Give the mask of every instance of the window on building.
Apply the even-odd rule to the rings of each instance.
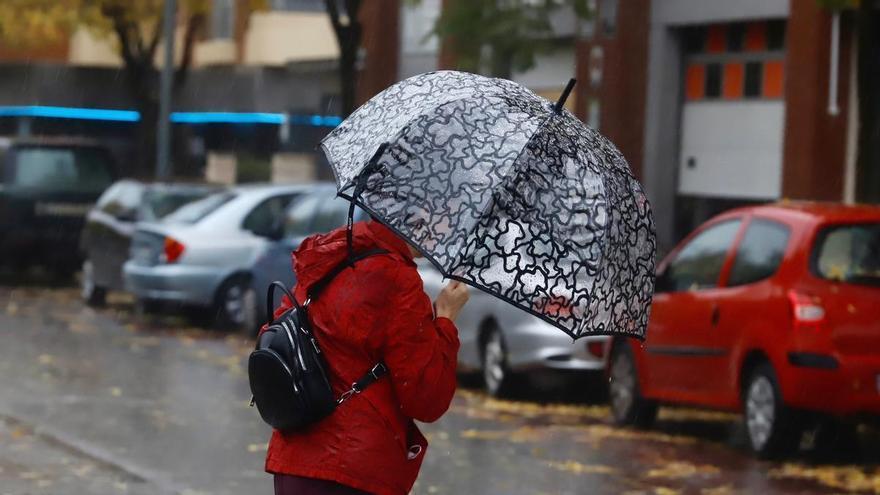
[[[717,24],[682,28],[681,37],[685,63],[684,83],[686,100],[692,101],[722,98],[729,100],[746,98],[779,99],[783,98],[784,80],[783,55],[778,52],[784,50],[785,20]]]
[[[618,0],[600,0],[599,11],[599,16],[603,34],[607,36],[612,36],[616,32],[617,22]]]
[[[763,64],[760,62],[747,62],[745,66],[744,97],[760,97],[762,90],[762,84]]]
[[[718,98],[721,94],[721,83],[722,79],[721,74],[721,63],[711,63],[706,66],[705,88],[704,92],[705,98]]]
[[[211,34],[214,39],[230,39],[234,37],[235,27],[235,0],[213,0],[211,11]]]
[[[735,23],[728,26],[727,33],[727,51],[732,52],[738,52],[743,49],[746,27],[745,23]]]
[[[767,23],[767,32],[766,41],[768,50],[783,50],[785,45],[786,25],[785,20],[773,20],[768,22]]]

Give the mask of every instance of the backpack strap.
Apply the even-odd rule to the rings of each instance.
[[[266,314],[270,325],[274,320],[274,312],[275,290],[279,288],[283,295],[287,296],[291,303],[298,311],[302,308],[285,285],[278,281],[273,281],[268,288]]]
[[[383,362],[379,362],[358,380],[352,384],[350,389],[342,394],[337,401],[337,404],[341,404],[352,396],[363,392],[367,387],[375,382],[388,373],[388,369]]]
[[[389,253],[386,249],[374,249],[358,253],[344,260],[322,277],[310,286],[307,290],[307,301],[302,305],[306,306],[322,292],[336,276],[349,267],[353,267],[356,262],[369,257]]]

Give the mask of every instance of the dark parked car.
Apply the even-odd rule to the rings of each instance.
[[[0,138],[0,232],[0,258],[18,268],[37,264],[45,266],[61,277],[70,277],[79,267],[81,262],[79,240],[86,214],[104,190],[112,184],[116,175],[115,163],[109,151],[96,142],[78,139],[20,139]]]
[[[104,303],[107,290],[123,290],[122,267],[129,255],[131,239],[137,223],[158,221],[183,205],[218,191],[218,187],[200,184],[152,184],[129,180],[121,180],[109,188],[98,200],[97,204],[89,211],[81,238],[81,246],[85,259],[82,266],[82,296],[90,304],[99,305]]]

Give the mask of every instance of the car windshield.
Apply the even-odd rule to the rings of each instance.
[[[197,201],[186,204],[162,219],[163,223],[174,223],[193,224],[200,221],[221,206],[237,196],[231,192],[223,192],[211,195]]]
[[[111,161],[107,152],[99,148],[83,147],[28,146],[16,148],[13,174],[15,186],[53,191],[63,191],[93,193],[99,193],[109,187],[113,181]]]
[[[143,201],[143,219],[147,221],[154,221],[167,216],[176,211],[184,205],[206,197],[211,191],[206,189],[190,188],[185,189],[168,189],[148,190],[145,194]]]
[[[830,227],[825,229],[820,233],[815,248],[815,258],[814,271],[820,277],[831,280],[860,284],[880,286],[880,223],[860,224]]]

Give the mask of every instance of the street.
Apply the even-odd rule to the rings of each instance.
[[[250,396],[244,364],[251,344],[241,337],[195,328],[179,317],[134,314],[130,300],[111,295],[107,309],[86,308],[74,287],[14,286],[9,282],[0,287],[0,494],[211,494],[272,493],[271,477],[262,471],[268,431],[248,402]],[[757,461],[749,454],[738,415],[682,409],[663,409],[657,427],[645,432],[612,427],[606,405],[585,400],[574,393],[550,405],[540,396],[508,401],[492,399],[476,389],[461,387],[449,412],[437,423],[423,426],[431,444],[414,494],[589,494],[880,493],[880,443],[875,432],[866,432],[857,459],[840,452],[838,458],[818,460],[804,453],[784,462]]]

